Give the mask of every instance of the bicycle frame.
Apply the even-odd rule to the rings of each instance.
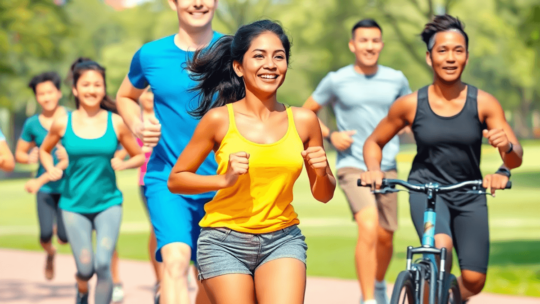
[[[430,304],[435,304],[437,299],[443,299],[444,286],[445,268],[447,253],[446,248],[439,249],[435,247],[435,241],[436,213],[435,209],[436,203],[436,197],[439,187],[440,186],[436,183],[425,184],[427,197],[427,205],[424,214],[424,230],[422,238],[422,247],[414,248],[410,245],[407,249],[407,270],[414,270],[412,262],[413,255],[418,254],[422,254],[425,261],[431,265],[431,273],[430,278],[431,282],[430,286],[429,301]],[[440,265],[437,265],[436,256],[440,256]],[[420,295],[420,303],[423,303],[423,295]]]

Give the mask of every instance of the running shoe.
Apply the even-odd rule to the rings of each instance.
[[[380,282],[376,281],[375,286],[375,297],[377,304],[389,304],[389,301],[387,293],[387,287],[386,280],[385,282],[384,280]]]
[[[124,299],[124,294],[123,287],[121,283],[119,283],[113,285],[112,302],[112,303],[116,304],[118,303],[122,303]]]
[[[45,278],[48,280],[52,280],[54,277],[54,261],[55,253],[51,254],[53,255],[47,255],[45,269]]]

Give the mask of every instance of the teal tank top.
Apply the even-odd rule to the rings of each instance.
[[[26,142],[34,142],[39,149],[49,131],[43,127],[43,126],[39,120],[39,114],[36,114],[26,120],[23,127],[20,138]],[[41,192],[59,194],[61,193],[62,180],[57,180],[59,181],[50,182],[42,186],[39,191]],[[36,177],[38,177],[45,173],[45,170],[40,161]],[[56,165],[58,162],[56,155],[56,146],[51,153],[53,157],[54,164]],[[68,109],[64,108],[68,113],[70,113]]]
[[[108,112],[107,126],[105,134],[101,137],[93,139],[86,139],[78,137],[73,131],[72,122],[72,113],[68,113],[68,121],[65,133],[62,139],[62,144],[65,148],[69,157],[69,164],[64,173],[63,184],[63,190],[59,205],[61,209],[72,212],[81,213],[93,213],[100,212],[112,206],[121,204],[123,200],[122,194],[118,188],[116,182],[116,175],[111,165],[111,161],[118,146],[118,140],[112,122],[112,113]]]

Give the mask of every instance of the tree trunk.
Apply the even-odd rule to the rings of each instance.
[[[520,93],[521,101],[519,107],[515,110],[514,115],[514,130],[518,138],[530,138],[532,133],[531,128],[528,122],[528,119],[530,115],[532,100],[528,98],[527,93],[525,88],[520,88]]]

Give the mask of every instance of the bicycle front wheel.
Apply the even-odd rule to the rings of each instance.
[[[409,271],[402,271],[398,276],[396,280],[392,294],[390,304],[416,304],[415,287],[414,281],[413,277]]]
[[[455,276],[451,274],[448,278],[446,284],[447,285],[446,289],[447,295],[446,293],[445,300],[441,303],[448,304],[462,304],[462,300],[459,286],[457,280]]]

